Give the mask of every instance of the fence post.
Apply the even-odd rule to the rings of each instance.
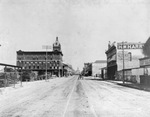
[[[6,78],[5,82],[6,84],[6,88],[8,85],[8,79],[7,74],[6,72]]]
[[[8,81],[9,76],[7,79],[7,75],[6,73],[7,85],[8,87],[9,85],[9,79]]]
[[[4,88],[6,88],[6,73],[4,73]]]
[[[15,87],[15,71],[12,75],[10,72],[10,76],[13,78],[14,82],[14,89]]]
[[[20,79],[21,81],[21,88],[22,86],[22,67],[21,69]]]

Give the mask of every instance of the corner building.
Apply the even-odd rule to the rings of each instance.
[[[138,73],[138,70],[136,69],[139,69],[140,65],[139,59],[143,57],[142,50],[141,50],[144,44],[145,43],[137,42],[117,42],[117,45],[116,43],[108,44],[108,49],[105,53],[107,57],[107,78],[111,80],[116,80],[114,79],[121,80],[123,79],[123,70],[124,72],[124,76],[126,81],[129,81],[133,79],[135,79],[131,77],[136,77]],[[138,77],[137,79],[139,79]]]
[[[17,66],[21,66],[23,71],[37,71],[39,75],[45,74],[46,70],[47,67],[47,73],[53,75],[59,76],[63,76],[64,72],[63,74],[63,68],[62,59],[63,55],[61,49],[61,45],[58,40],[58,37],[56,37],[56,40],[54,44],[53,45],[53,50],[51,51],[23,51],[21,50],[17,51]]]

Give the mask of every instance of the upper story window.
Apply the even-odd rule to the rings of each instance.
[[[23,58],[23,56],[18,55],[17,58],[17,60],[22,60]]]

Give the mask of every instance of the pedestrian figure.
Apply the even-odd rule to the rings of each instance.
[[[81,78],[81,74],[79,74],[78,80],[82,79]]]
[[[83,77],[81,73],[81,78],[83,81]]]
[[[78,80],[82,79],[83,81],[83,77],[82,74],[79,74]]]

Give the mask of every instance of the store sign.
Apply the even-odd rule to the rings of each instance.
[[[117,43],[117,49],[142,49],[144,45],[144,43]]]
[[[148,58],[146,59],[140,60],[140,67],[141,67],[145,66],[150,65],[150,58]]]

